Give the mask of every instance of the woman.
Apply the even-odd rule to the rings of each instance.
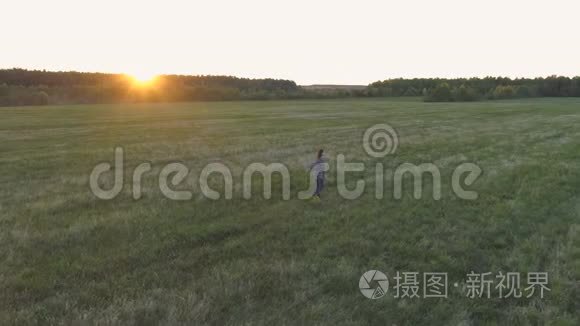
[[[325,171],[325,159],[323,156],[323,149],[319,149],[317,156],[317,160],[311,165],[311,170],[313,170],[316,177],[316,189],[313,196],[313,200],[320,200],[320,194],[323,189],[324,185]]]

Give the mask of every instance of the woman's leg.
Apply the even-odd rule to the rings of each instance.
[[[324,178],[320,177],[317,177],[317,185],[316,189],[315,196],[320,196],[321,191],[322,192],[324,185]]]

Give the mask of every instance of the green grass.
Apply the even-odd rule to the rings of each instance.
[[[538,324],[577,325],[580,319],[580,99],[554,99],[432,104],[409,99],[336,100],[26,107],[0,109],[0,324],[191,324],[370,324],[423,325]],[[361,274],[373,268],[392,275],[397,271],[447,271],[450,283],[463,281],[469,272],[549,271],[551,292],[543,299],[470,299],[450,285],[449,299],[394,299],[391,292],[379,300],[364,299],[357,286]],[[232,201],[212,201],[199,197],[198,173],[206,163],[221,161],[232,167],[237,185],[244,165],[254,162],[287,164],[292,172],[293,200],[282,201],[278,190],[270,201],[262,199],[255,190],[253,199],[244,201],[238,188]],[[295,192],[305,185],[305,166],[314,159],[316,149],[324,147],[329,158],[343,152],[350,161],[363,161],[369,168],[358,177],[367,179],[367,194],[354,201],[343,200],[336,192],[336,179],[331,175],[321,204],[296,199]],[[394,200],[387,186],[384,200],[374,200],[371,168],[379,161],[391,168],[402,162],[434,162],[442,169],[444,198],[413,200],[408,188],[402,200]],[[105,201],[94,198],[88,186],[88,175],[97,162],[112,161],[116,145],[125,147],[125,191],[114,200]],[[158,170],[168,162],[184,162],[192,171],[188,184],[180,186],[194,190],[194,199],[183,202],[169,201],[156,189]],[[363,129],[378,123],[389,123],[399,131],[400,143],[396,155],[379,160],[368,157],[360,146]],[[480,194],[476,201],[462,201],[451,193],[449,179],[454,167],[463,162],[476,162],[485,171],[473,188]],[[131,168],[148,160],[155,170],[144,177],[145,196],[137,202],[130,197]]]

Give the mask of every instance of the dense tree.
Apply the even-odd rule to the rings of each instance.
[[[453,90],[452,94],[452,98],[456,101],[476,101],[479,97],[478,92],[477,94],[476,90],[471,87],[465,85],[461,85],[460,87]]]
[[[448,83],[444,82],[442,82],[435,87],[427,97],[426,99],[427,101],[440,102],[450,101],[453,100],[451,89]]]
[[[516,93],[514,87],[509,85],[505,86],[500,85],[496,87],[493,93],[493,97],[497,99],[502,99],[513,98]]]

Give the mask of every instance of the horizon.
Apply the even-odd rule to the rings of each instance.
[[[367,83],[355,84],[325,83],[301,84],[291,79],[286,79],[286,80],[296,82],[296,86],[368,86],[373,83],[388,80],[396,80],[401,79],[405,80],[422,79],[432,79],[453,80],[466,79],[503,78],[508,78],[512,80],[523,79],[528,79],[530,80],[553,77],[575,78],[580,77],[580,74],[576,75],[566,75],[550,74],[552,75],[538,76],[532,76],[514,77],[498,75],[474,76],[444,77],[435,76],[431,77],[395,77],[371,81]],[[226,77],[230,77],[244,79],[274,79],[283,80],[283,79],[266,76],[250,77],[240,76],[229,74],[218,75],[214,74],[207,74],[203,75],[199,74],[187,74],[161,73],[142,78],[143,82],[156,77],[167,76],[184,76],[199,77],[203,76]],[[40,71],[50,73],[65,73],[69,72],[74,73],[100,74],[121,75],[126,75],[130,77],[139,77],[128,73],[118,72],[90,71],[68,70],[33,69],[21,67],[12,67],[6,68],[2,67],[0,70],[20,69],[30,71]]]
[[[580,5],[568,0],[557,0],[549,3],[522,1],[505,2],[494,0],[474,10],[458,1],[450,0],[434,3],[408,3],[369,1],[360,2],[300,1],[289,4],[278,4],[257,0],[242,3],[222,1],[215,3],[174,1],[145,3],[134,1],[119,3],[109,0],[88,6],[71,0],[59,0],[51,3],[25,1],[7,3],[6,12],[26,12],[28,23],[23,25],[19,14],[4,17],[5,26],[19,26],[6,36],[8,47],[4,51],[0,68],[20,67],[39,70],[120,73],[136,76],[149,76],[163,74],[196,75],[227,75],[245,78],[268,78],[292,80],[301,85],[366,85],[375,81],[398,78],[463,78],[493,76],[505,76],[511,78],[535,78],[530,76],[577,76],[579,69],[576,58],[580,57],[580,47],[575,44],[575,15]]]

